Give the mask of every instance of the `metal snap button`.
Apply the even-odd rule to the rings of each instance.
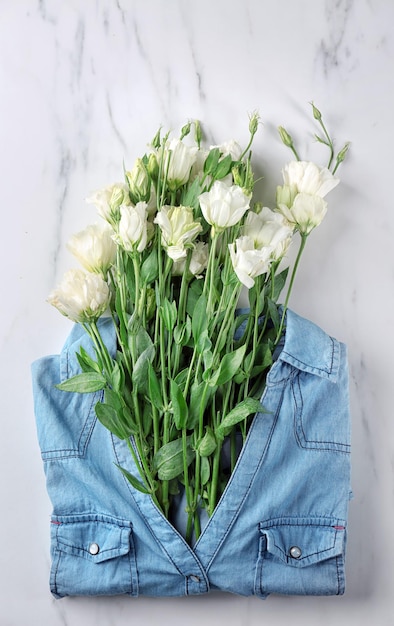
[[[301,549],[297,546],[294,546],[290,548],[290,556],[295,559],[297,559],[301,557],[302,553]]]
[[[100,549],[98,544],[96,543],[91,543],[89,547],[89,553],[92,555],[96,555],[98,554]]]

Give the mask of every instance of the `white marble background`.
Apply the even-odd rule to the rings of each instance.
[[[0,485],[1,491],[0,626],[58,625],[99,626],[138,624],[204,624],[294,626],[364,625],[391,626],[394,622],[394,524],[393,313],[394,291],[393,121],[394,109],[394,2],[387,0],[0,0],[0,138],[2,307],[1,312],[1,388]],[[349,345],[353,426],[353,488],[356,496],[351,504],[346,596],[339,598],[242,598],[220,595],[179,599],[81,598],[53,599],[48,588],[49,560],[48,520],[51,511],[35,432],[29,364],[37,357],[59,351],[71,325],[46,303],[46,297],[67,268],[75,264],[64,246],[70,235],[91,222],[95,214],[83,201],[91,191],[121,178],[123,158],[129,166],[140,155],[160,124],[177,130],[188,117],[202,120],[208,139],[214,143],[230,138],[246,141],[248,112],[258,109],[264,122],[255,144],[255,166],[266,178],[259,188],[265,204],[272,204],[281,168],[290,155],[278,140],[275,128],[282,123],[292,132],[306,158],[323,158],[322,150],[313,143],[309,101],[314,100],[339,143],[352,140],[350,157],[341,170],[342,184],[329,197],[329,216],[310,240],[290,305]]]

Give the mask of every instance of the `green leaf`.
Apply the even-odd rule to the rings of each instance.
[[[180,203],[183,206],[188,206],[197,209],[199,203],[198,198],[202,191],[202,187],[201,186],[200,181],[197,176],[192,184],[185,187],[185,189],[181,196]]]
[[[178,384],[174,380],[170,380],[170,396],[172,404],[173,415],[176,428],[179,430],[184,429],[187,422],[188,414],[188,408],[182,391]]]
[[[221,154],[219,148],[214,148],[212,149],[211,149],[205,161],[203,170],[205,175],[206,174],[211,174],[213,175],[216,170],[218,162],[219,162],[220,154]]]
[[[206,312],[207,306],[207,302],[204,294],[201,294],[195,306],[192,316],[192,331],[193,337],[196,343],[198,342],[200,336],[203,332],[207,330],[208,324],[207,316]]]
[[[241,347],[230,353],[225,355],[224,356],[220,364],[218,369],[213,376],[211,376],[209,383],[212,386],[219,386],[224,384],[231,380],[237,372],[242,363],[245,353],[246,345],[242,345]]]
[[[193,384],[191,388],[189,406],[189,416],[187,426],[188,429],[194,429],[199,422],[200,413],[204,413],[205,410],[210,400],[216,391],[216,387],[208,386],[204,394],[206,383],[203,381],[198,384]]]
[[[160,384],[156,373],[154,368],[152,364],[148,360],[148,380],[149,398],[152,403],[158,410],[162,410],[163,406],[163,402],[161,393]]]
[[[139,491],[146,494],[150,494],[151,492],[144,486],[142,482],[137,479],[137,478],[125,469],[120,466],[121,465],[115,464],[132,486]]]
[[[276,276],[275,277],[274,284],[274,288],[272,296],[272,301],[277,302],[281,292],[285,286],[289,269],[287,266],[281,273]]]
[[[263,313],[265,304],[265,285],[260,292],[259,292],[256,304],[256,312],[259,317],[262,313]],[[279,296],[280,291],[277,295]]]
[[[218,164],[214,173],[213,174],[216,179],[221,179],[228,175],[231,169],[232,165],[232,158],[230,154],[227,155],[227,156],[222,159],[221,160]]]
[[[143,326],[140,326],[137,333],[135,339],[136,353],[137,359],[146,349],[154,346],[153,342],[149,334]]]
[[[196,343],[196,349],[198,354],[203,354],[209,351],[210,351],[211,347],[212,347],[212,343],[208,335],[208,330],[205,328],[201,333],[197,339],[195,339]]]
[[[123,270],[127,285],[127,288],[132,302],[135,302],[136,298],[135,285],[135,276],[133,263],[131,258],[124,252],[123,259]]]
[[[257,357],[254,363],[259,366],[267,367],[271,366],[273,361],[272,354],[270,347],[267,343],[262,343],[259,347],[257,353]]]
[[[100,404],[106,408],[102,409],[98,408],[99,414],[95,411],[100,421],[107,419],[109,424],[116,428],[117,433],[113,433],[121,438],[125,438],[133,434],[137,434],[138,429],[130,410],[125,403],[124,397],[121,393],[109,388],[106,388],[104,394],[104,402]],[[112,412],[107,411],[107,415],[103,412],[108,409],[112,409]],[[111,430],[105,423],[104,425]]]
[[[177,384],[178,385],[183,389],[184,389],[189,372],[189,368],[187,367],[178,372],[174,379]]]
[[[146,402],[143,404],[142,423],[143,431],[146,438],[150,434],[152,429],[153,423],[153,418],[152,407],[150,403]]]
[[[111,406],[105,403],[98,402],[95,406],[96,415],[101,424],[117,437],[122,440],[127,438],[132,433],[126,432],[122,426],[119,422],[118,414],[116,410]]]
[[[203,289],[204,281],[202,280],[194,279],[190,284],[188,289],[186,310],[191,319],[195,309],[196,304],[202,293]]]
[[[113,363],[113,369],[111,373],[110,381],[109,381],[111,385],[116,391],[120,391],[123,389],[124,383],[124,372],[121,366],[115,360]]]
[[[159,270],[158,272],[158,267],[157,248],[153,247],[152,251],[144,261],[141,268],[141,279],[143,284],[149,284],[156,280],[158,276]]]
[[[202,457],[201,460],[200,473],[201,479],[201,483],[202,485],[206,485],[209,480],[211,472],[210,468],[210,464],[208,458],[206,457]]]
[[[101,373],[95,372],[83,372],[55,386],[59,389],[63,391],[81,393],[90,393],[102,390],[106,385],[106,379]]]
[[[213,360],[213,354],[211,350],[205,350],[203,353],[203,358],[205,371],[210,370],[211,366],[212,368]]]
[[[183,346],[187,345],[190,339],[191,335],[191,318],[187,314],[185,323],[176,325],[173,332],[174,340],[177,345],[181,345]]]
[[[148,377],[148,368],[149,364],[153,361],[155,354],[155,350],[153,344],[149,346],[141,353],[136,362],[132,372],[132,381],[133,385],[138,392],[139,393],[144,394],[148,393],[149,388]]]
[[[197,451],[201,457],[208,457],[213,453],[217,446],[216,438],[211,428],[207,427],[204,437],[200,441],[197,445]]]
[[[81,345],[79,353],[76,353],[77,358],[80,366],[83,372],[90,372],[94,371],[101,374],[101,370],[97,362],[92,359],[85,349]]]
[[[154,466],[158,474],[159,480],[170,480],[182,474],[184,468],[183,447],[182,437],[162,446],[155,455],[153,461]],[[190,446],[190,436],[187,439],[186,462],[188,467],[196,455]]]
[[[263,407],[259,401],[253,398],[246,398],[237,405],[225,416],[215,432],[215,433],[220,439],[226,435],[232,427],[253,413],[264,412]]]
[[[274,326],[275,331],[276,333],[279,329],[280,323],[280,318],[278,310],[278,308],[275,302],[269,298],[267,298],[268,308],[270,316]]]
[[[170,332],[172,332],[176,322],[177,318],[177,309],[176,302],[174,301],[170,303],[168,299],[165,298],[160,308],[160,313],[164,323],[166,329]]]

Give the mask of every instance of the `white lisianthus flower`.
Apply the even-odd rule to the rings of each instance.
[[[239,186],[235,185],[228,186],[227,184],[221,181],[215,181],[210,191],[202,193],[199,198],[201,209],[205,219],[216,231],[221,231],[238,223],[249,208],[250,202],[250,196],[245,194]]]
[[[340,182],[327,168],[319,168],[314,162],[298,161],[292,161],[285,166],[282,172],[283,176],[284,184],[290,188],[294,187],[298,193],[305,193],[319,196],[323,198]]]
[[[231,155],[233,161],[238,161],[242,154],[242,149],[240,145],[234,140],[230,140],[219,145],[210,146],[210,150],[215,149],[213,148],[218,148],[223,156]]]
[[[192,251],[189,267],[190,274],[200,278],[207,266],[209,253],[209,248],[208,244],[202,241],[198,241],[195,245]],[[181,275],[185,272],[186,261],[185,257],[173,263],[172,273],[175,275]]]
[[[324,218],[327,211],[327,203],[322,197],[305,193],[298,193],[295,197],[293,202],[290,208],[283,204],[278,204],[278,209],[291,225],[295,228],[299,230],[301,234],[307,235],[317,226],[321,223]]]
[[[79,323],[94,322],[103,314],[109,305],[110,297],[110,291],[108,285],[100,275],[86,272],[80,269],[67,271],[61,283],[48,297],[48,302],[54,306],[64,315],[74,322]]]
[[[233,267],[236,274],[241,283],[249,289],[254,286],[256,277],[268,272],[270,267],[272,249],[268,246],[256,250],[253,238],[244,235],[236,239],[236,241],[228,246]]]
[[[73,235],[67,245],[68,249],[79,261],[84,268],[89,272],[102,274],[105,279],[108,271],[115,261],[116,255],[116,246],[112,238],[113,232],[112,228],[107,223],[103,222],[90,225],[82,231]]]
[[[90,204],[94,204],[96,207],[100,216],[113,226],[115,226],[119,220],[120,216],[119,208],[121,205],[130,204],[129,191],[127,185],[122,183],[116,183],[95,192],[85,200]]]
[[[122,205],[120,208],[120,218],[114,238],[119,245],[127,251],[132,252],[134,251],[141,252],[145,249],[148,241],[148,215],[146,202],[139,202],[135,205]]]
[[[201,148],[197,151],[195,160],[192,166],[189,180],[192,181],[197,177],[201,179],[203,177],[203,173],[205,161],[209,153],[206,149]]]
[[[154,223],[158,224],[160,228],[162,244],[170,258],[176,261],[187,256],[187,247],[190,247],[198,234],[202,229],[200,222],[194,222],[193,208],[182,206],[163,206],[154,219]]]
[[[165,144],[163,153],[159,152],[159,163],[162,156],[163,160],[163,171],[167,176],[167,182],[169,189],[174,191],[186,183],[189,179],[192,167],[196,159],[198,150],[196,146],[192,147],[188,146],[179,139],[173,138]]]
[[[250,211],[247,216],[242,231],[243,235],[247,236],[253,239],[255,248],[271,247],[271,256],[273,260],[278,260],[284,256],[291,242],[293,233],[293,229],[283,215],[275,212],[267,207],[263,207],[259,213]]]
[[[288,221],[294,227],[302,234],[307,235],[322,222],[327,210],[327,203],[323,198],[339,183],[339,179],[334,176],[327,168],[320,168],[312,162],[294,161],[285,166],[283,173],[284,186],[277,188],[277,209]]]

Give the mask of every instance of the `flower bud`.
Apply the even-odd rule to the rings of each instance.
[[[110,207],[112,211],[116,211],[121,205],[126,203],[125,200],[129,201],[126,190],[122,185],[122,187],[118,185],[114,185],[112,191],[109,202]]]
[[[244,171],[245,167],[243,163],[238,164],[232,168],[232,173],[233,179],[235,184],[242,188],[244,183]]]
[[[151,192],[151,180],[146,166],[142,159],[138,158],[135,162],[133,169],[126,172],[126,178],[129,186],[131,199],[134,204],[138,202],[148,202]]]
[[[157,305],[156,304],[156,297],[154,289],[153,290],[150,286],[146,289],[145,312],[145,313],[147,321],[148,321],[153,318],[156,312]]]
[[[321,113],[313,103],[311,103],[312,108],[313,112],[313,115],[316,120],[321,121],[322,117],[322,115]]]
[[[135,205],[123,205],[120,209],[120,219],[117,233],[115,237],[116,242],[129,252],[141,252],[146,248],[148,241],[148,231],[147,206],[146,202],[139,202]]]
[[[280,137],[284,145],[288,146],[289,147],[293,146],[293,142],[292,138],[285,128],[279,125],[278,129]]]
[[[159,167],[156,154],[155,153],[151,153],[148,158],[147,170],[152,180],[157,181],[157,180],[159,173]]]
[[[184,125],[181,130],[181,134],[180,138],[181,140],[190,133],[191,127],[191,122],[186,122],[188,123]]]
[[[175,191],[183,185],[189,180],[191,169],[196,159],[198,148],[188,146],[178,139],[173,139],[163,144],[163,151],[160,156],[163,158],[163,170],[166,174],[166,178],[168,187],[171,191]]]
[[[158,149],[160,147],[161,143],[161,128],[159,128],[151,143],[151,144],[154,149]]]
[[[195,140],[198,146],[198,148],[200,148],[202,139],[202,133],[201,126],[199,120],[194,120],[195,138]]]
[[[256,133],[258,129],[259,120],[260,118],[258,113],[254,112],[250,117],[249,126],[249,131],[253,137]]]
[[[347,142],[338,154],[336,160],[338,166],[341,162],[343,162],[346,156],[350,146],[350,144],[351,143]]]

